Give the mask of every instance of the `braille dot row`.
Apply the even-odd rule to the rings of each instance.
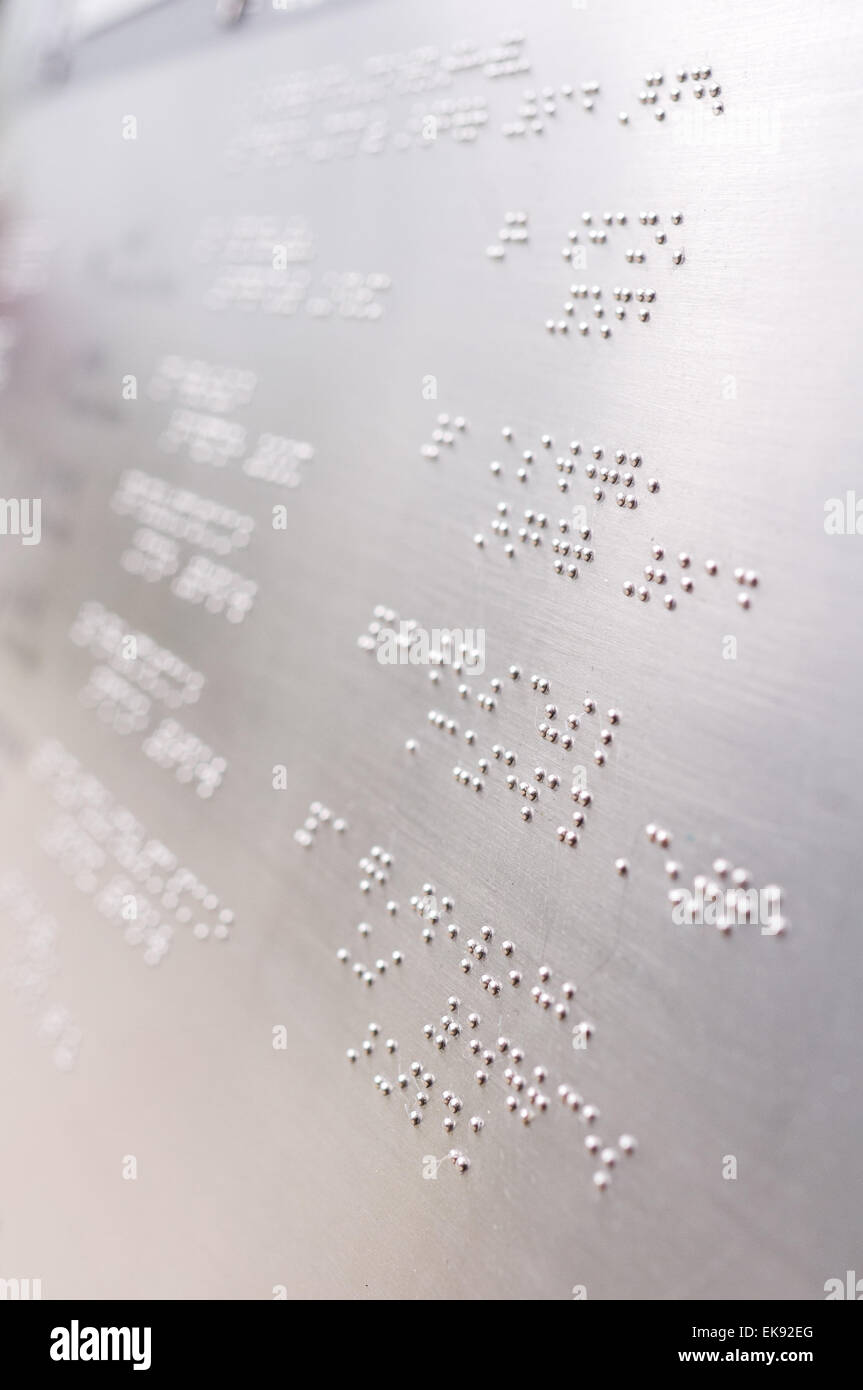
[[[451,448],[456,444],[458,435],[464,433],[467,428],[467,422],[463,416],[450,417],[447,413],[442,413],[437,416],[437,424],[432,433],[431,441],[423,445],[420,450],[421,457],[433,460],[439,458],[441,445]]]
[[[457,1020],[452,1018],[454,999],[457,1007],[457,996],[451,996],[447,1004],[449,1014],[444,1016],[438,1030],[432,1028],[430,1040],[439,1051],[445,1050],[448,1040],[452,1042],[459,1037],[461,1030]],[[479,940],[471,939],[473,946],[467,947],[473,961],[483,961],[483,953],[495,936],[492,928],[486,923],[479,933]],[[545,768],[537,768],[534,773],[534,782],[525,789],[525,800],[531,800],[527,793],[530,787],[539,794],[539,788],[545,785],[554,791],[556,775]],[[543,1009],[554,1013],[559,1018],[565,1018],[567,1010],[562,998],[556,1000],[546,991],[541,991],[546,997],[541,1001]],[[481,981],[482,987],[491,993],[499,992],[503,985],[490,974],[483,974]],[[536,674],[532,683],[535,690],[548,694],[551,685],[547,679]],[[502,761],[506,752],[503,745],[493,745],[490,756],[496,761]],[[550,699],[543,710],[550,719],[557,719],[558,709]],[[612,736],[611,727],[600,731],[599,743],[606,747]],[[596,701],[591,697],[586,697],[584,704],[586,714],[596,713]],[[416,908],[422,905],[427,895],[434,893],[433,885],[428,884],[424,886],[423,898],[419,898],[418,904],[411,904]],[[617,710],[608,710],[608,725],[612,726],[620,719]],[[521,972],[511,971],[509,975],[509,983],[514,987],[521,979]],[[455,939],[459,930],[455,923],[449,923],[449,932],[451,939]],[[510,679],[517,680],[521,673],[519,668],[509,668]],[[371,854],[365,858],[374,863],[380,863],[380,858]],[[505,956],[511,944],[505,942],[500,945]],[[584,793],[583,804],[590,805],[590,793]],[[469,957],[463,957],[462,966],[469,965]],[[484,1069],[489,1065],[487,1058],[483,1057]],[[491,765],[489,759],[481,760],[480,766],[484,760],[487,767]],[[476,1014],[476,1022],[473,1027],[478,1026],[480,1016]],[[429,910],[433,913],[437,909],[433,907]],[[481,1049],[484,1053],[490,1049]],[[430,915],[426,920],[432,920]]]
[[[486,249],[486,256],[493,260],[501,260],[505,258],[507,244],[525,244],[529,241],[528,214],[523,211],[506,211],[503,219],[504,225],[499,229],[497,243],[490,244]]]
[[[678,69],[675,75],[677,84],[668,88],[668,99],[676,104],[687,89],[685,85],[691,75],[692,83],[689,89],[695,99],[700,100],[707,94],[713,101],[713,114],[720,115],[724,112],[724,103],[718,99],[721,95],[721,86],[712,76],[712,71],[710,67],[693,68],[690,73],[684,68]],[[652,108],[655,118],[659,121],[665,120],[665,109],[658,104],[660,87],[664,80],[662,73],[645,76],[644,85],[638,95],[639,105]]]
[[[734,570],[734,581],[745,590],[737,596],[738,604],[745,609],[750,608],[751,598],[746,590],[758,587],[759,577],[756,571],[739,568]],[[688,572],[692,564],[692,557],[689,552],[681,551],[677,558],[678,565],[684,572],[680,578],[680,587],[687,593],[692,593],[695,587],[693,578]],[[623,585],[623,594],[628,597],[635,595],[642,601],[648,601],[651,592],[644,586],[637,587],[632,581],[626,581]],[[654,582],[661,585],[670,578],[664,569],[648,565],[643,572],[648,583]],[[705,573],[714,578],[719,572],[718,563],[713,559],[708,559],[705,563]],[[670,593],[663,598],[666,608],[672,609],[676,608],[676,600]],[[655,559],[663,559],[664,553],[662,546],[654,545],[652,549]]]
[[[677,887],[669,891],[668,898],[672,905],[684,904],[684,912],[694,922],[697,899],[714,904],[727,893],[734,895],[730,916],[721,911],[716,915],[715,926],[726,936],[741,919],[747,923],[752,918],[752,906],[746,894],[753,880],[749,870],[743,867],[734,867],[729,860],[720,857],[714,860],[712,866],[715,879],[699,873],[693,878],[691,893]],[[787,919],[778,913],[783,894],[782,890],[777,884],[770,884],[758,892],[758,902],[767,901],[771,915],[769,935],[784,935],[788,927]],[[679,878],[681,866],[673,861],[666,861],[665,871],[674,881]]]
[[[573,84],[565,83],[558,88],[546,87],[539,96],[532,88],[523,92],[521,102],[516,111],[516,119],[504,123],[501,128],[505,137],[518,137],[530,134],[542,135],[547,127],[543,117],[554,119],[562,108],[558,106],[558,97],[562,97],[567,105],[575,102],[576,94]],[[585,112],[590,113],[594,110],[596,100],[600,92],[600,84],[596,79],[580,83],[580,106]],[[543,110],[540,116],[540,102]]]
[[[348,822],[343,818],[334,816],[329,808],[318,801],[314,801],[310,803],[308,814],[301,828],[294,832],[294,840],[304,848],[309,848],[313,845],[315,835],[319,827],[323,825],[330,825],[337,834],[344,834],[348,828]]]
[[[459,996],[451,995],[447,1001],[447,1013],[441,1017],[441,1033],[437,1033],[433,1024],[426,1024],[422,1033],[441,1050],[446,1046],[445,1031],[454,1039],[460,1035],[460,1026],[454,1017],[460,1006]],[[548,1108],[548,1099],[536,1085],[526,1086],[525,1079],[509,1067],[504,1078],[516,1091],[523,1091],[531,1108],[526,1107],[529,1119]],[[584,1106],[581,1098],[566,1085],[557,1090],[564,1102],[568,1099],[571,1108],[580,1111],[585,1122],[593,1124],[599,1113],[595,1106]],[[471,1051],[481,1055],[484,1066],[475,1072],[475,1081],[482,1087],[489,1081],[488,1068],[494,1064],[495,1050],[484,1047],[478,1039],[472,1039]],[[450,1111],[443,1123],[447,1132],[452,1132],[463,1103],[453,1091],[445,1090],[441,1098]],[[535,987],[534,997],[544,1010],[554,1008],[557,1018],[566,1018],[566,1005],[556,1004],[551,996]],[[524,1060],[524,1050],[512,1045],[504,1036],[497,1038],[496,1052],[510,1055],[516,1064]],[[584,1020],[574,1029],[586,1039],[594,1034],[593,1025]],[[487,923],[479,930],[483,943],[494,940],[494,929]],[[385,1096],[391,1093],[392,1085],[377,1075],[373,1081]],[[540,1084],[547,1079],[547,1068],[539,1066],[533,1069],[534,1080]],[[620,1152],[633,1152],[635,1144],[629,1135],[620,1144]],[[577,989],[567,981],[562,987],[563,998],[572,999]],[[545,983],[551,978],[551,969],[544,964],[537,970],[541,980]],[[612,1167],[617,1155],[609,1149],[601,1159],[607,1167]],[[590,1146],[590,1152],[601,1151],[602,1144],[594,1134]],[[471,1013],[468,1017],[469,1025],[475,1029],[480,1023],[479,1014]],[[482,981],[484,988],[493,989],[495,984],[491,976],[484,974]],[[427,1090],[434,1084],[434,1075],[425,1072],[423,1082]],[[483,1124],[481,1117],[473,1116],[470,1122],[475,1133]],[[426,1094],[419,1092],[415,1102],[421,1109],[426,1103]],[[396,1083],[402,1090],[408,1085],[408,1077],[401,1074]],[[397,1050],[397,1041],[388,1038],[386,1046],[389,1053]],[[370,1024],[369,1031],[374,1038],[381,1032],[378,1024]],[[410,1070],[415,1076],[420,1073],[421,1063],[413,1062]],[[512,942],[504,941],[501,948],[506,955],[512,950]],[[468,947],[476,952],[481,944],[472,938]],[[367,1041],[363,1046],[369,1056],[374,1044]],[[424,895],[433,893],[433,885],[424,886]],[[348,1055],[351,1060],[356,1060],[356,1049],[350,1049]],[[418,1123],[421,1118],[420,1110],[411,1113],[417,1117],[412,1123]]]

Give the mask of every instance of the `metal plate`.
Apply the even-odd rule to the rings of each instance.
[[[2,814],[3,1144],[0,1277],[41,1280],[43,1296],[424,1298],[816,1298],[861,1261],[857,848],[861,820],[859,426],[854,356],[860,237],[860,8],[852,4],[594,4],[374,0],[260,9],[221,29],[210,5],[164,5],[70,47],[21,4],[7,16],[3,240]],[[706,883],[701,925],[679,923],[669,894],[696,893]],[[471,633],[462,672],[454,669],[433,630]],[[742,885],[756,918],[717,930]]]

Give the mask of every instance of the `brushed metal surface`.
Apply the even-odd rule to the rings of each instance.
[[[856,354],[860,278],[859,7],[849,3],[551,4],[372,1],[254,12],[233,29],[214,26],[211,5],[161,7],[73,50],[66,82],[20,89],[37,62],[19,4],[7,18],[7,107],[3,138],[3,497],[43,499],[41,544],[2,535],[2,1113],[0,1277],[41,1278],[45,1296],[431,1298],[690,1298],[823,1298],[825,1281],[860,1267],[860,956],[856,856],[861,820],[860,536],[825,530],[830,501],[862,488]],[[142,474],[253,520],[249,544],[214,517],[226,554],[196,534],[179,542],[179,574],[198,553],[258,586],[242,622],[132,573],[140,527],[164,537],[177,520],[138,509]],[[125,669],[69,639],[106,630],[104,615],[98,606],[205,678],[200,698],[171,709],[152,690],[148,728],[117,732],[106,691]],[[668,896],[719,859],[780,890],[787,931],[675,925]],[[379,606],[421,626],[483,632],[484,673],[383,664],[358,644]],[[135,943],[102,891],[155,838],[219,900],[159,903],[172,869],[142,871],[137,887],[173,929],[169,950]],[[201,753],[186,783],[144,749],[163,719],[176,719],[228,765],[212,796],[199,796]],[[263,434],[282,442],[280,484],[243,470]],[[238,385],[188,366],[197,361],[256,375],[247,404],[205,392]],[[215,455],[222,418],[243,427],[245,457]],[[316,801],[329,810],[305,849],[296,838]],[[618,1153],[610,1169],[584,1147],[593,1132]],[[420,1108],[411,1061],[436,1078]],[[521,56],[526,71],[492,76],[486,65]],[[410,907],[432,885],[439,921]],[[535,802],[505,785],[509,771],[538,790]],[[600,478],[599,468],[633,472],[632,488]],[[559,1101],[561,1083],[584,1097],[580,1114]],[[591,804],[570,799],[582,767]],[[578,812],[578,846],[557,839]],[[96,665],[100,694],[80,700]]]

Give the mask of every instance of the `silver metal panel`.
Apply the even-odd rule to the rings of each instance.
[[[860,7],[843,3],[553,4],[370,1],[260,10],[220,30],[209,5],[160,7],[70,51],[65,83],[23,87],[42,59],[21,4],[7,16],[7,113],[3,138],[3,498],[41,500],[41,541],[8,509],[2,564],[2,1114],[0,1277],[41,1279],[44,1296],[419,1298],[823,1298],[825,1281],[861,1266],[859,951],[856,856],[861,818],[857,315],[860,281]],[[472,630],[484,670],[383,661],[376,627]],[[727,929],[675,923],[669,892],[697,889],[778,889],[757,899],[762,918]]]

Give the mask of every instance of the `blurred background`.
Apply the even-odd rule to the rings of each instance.
[[[858,828],[861,823],[859,421],[855,344],[860,231],[859,6],[559,0],[310,0],[216,4],[209,0],[6,0],[0,7],[0,1107],[0,1279],[8,1296],[155,1298],[820,1298],[861,1264]],[[727,893],[753,890],[751,917],[733,918]]]

